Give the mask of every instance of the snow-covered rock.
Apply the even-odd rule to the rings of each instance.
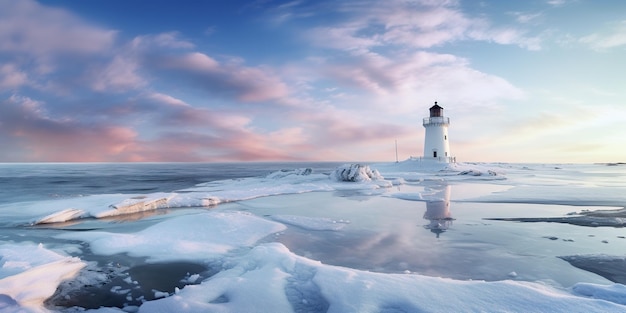
[[[337,168],[330,174],[330,178],[337,181],[354,182],[364,182],[369,181],[384,180],[384,178],[377,170],[373,169],[366,165],[358,164],[346,164]]]
[[[496,172],[492,170],[488,170],[485,172],[479,170],[473,169],[469,169],[471,170],[465,170],[458,173],[458,175],[462,175],[479,176],[497,176],[497,172]]]

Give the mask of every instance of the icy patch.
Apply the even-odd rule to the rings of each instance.
[[[372,170],[369,166],[360,164],[346,164],[337,168],[330,174],[330,178],[337,181],[348,182],[366,182],[373,181],[384,180],[384,178],[376,169]]]
[[[4,295],[0,300],[0,309],[4,305],[34,307],[42,306],[45,299],[53,295],[61,281],[72,277],[86,265],[80,259],[61,255],[45,248],[41,245],[27,244],[2,244],[0,248],[0,265],[0,295]]]
[[[339,230],[346,226],[350,222],[343,220],[335,220],[328,218],[320,218],[300,216],[290,215],[272,215],[271,218],[279,222],[300,227],[309,230],[327,231],[325,230],[335,231]]]
[[[169,219],[134,234],[111,233],[103,232],[69,233],[60,235],[59,238],[85,241],[89,243],[94,254],[109,255],[120,253],[127,253],[132,256],[148,256],[151,261],[158,262],[181,260],[202,260],[219,256],[239,247],[248,247],[254,245],[257,241],[270,234],[286,229],[285,225],[270,221],[245,212],[210,212],[202,214],[187,215]]]

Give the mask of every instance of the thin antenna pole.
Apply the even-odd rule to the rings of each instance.
[[[396,159],[396,163],[400,162],[398,160],[398,151],[397,142],[397,138],[395,141],[395,145]]]

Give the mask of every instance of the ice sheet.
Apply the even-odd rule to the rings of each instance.
[[[236,248],[251,246],[265,236],[286,229],[283,224],[266,220],[245,212],[208,212],[200,214],[186,215],[169,219],[136,233],[127,234],[96,231],[81,233],[70,233],[59,235],[58,238],[84,241],[89,243],[93,252],[98,254],[109,255],[120,253],[126,253],[133,256],[149,257],[151,261],[197,260],[204,260],[220,256]]]
[[[61,281],[72,277],[86,264],[77,258],[65,256],[45,248],[41,245],[31,243],[13,244],[0,244],[0,309],[6,308],[7,311],[19,311],[19,307],[28,309],[37,310],[42,307],[44,300],[52,295]]]
[[[493,282],[471,281],[459,281],[408,274],[381,274],[325,265],[293,254],[281,244],[261,244],[245,255],[228,260],[229,268],[195,286],[187,286],[174,296],[145,303],[138,312],[254,312],[260,309],[275,312],[305,311],[310,312],[440,312],[512,311],[559,312],[623,312],[625,307],[610,301],[620,302],[624,300],[622,288],[587,284],[574,287],[576,295],[571,292],[536,283],[508,281]]]
[[[77,240],[86,244],[93,254],[107,256],[121,253],[148,258],[149,262],[187,261],[220,263],[221,271],[195,285],[188,285],[171,295],[154,290],[165,298],[145,302],[138,308],[125,308],[142,312],[246,312],[259,310],[279,312],[304,311],[324,312],[507,311],[592,312],[625,312],[626,288],[620,284],[602,285],[582,282],[567,288],[536,282],[517,281],[517,275],[510,274],[508,279],[494,282],[457,280],[412,274],[385,274],[329,265],[295,254],[282,244],[269,241],[290,226],[312,231],[326,231],[336,234],[351,226],[347,221],[335,218],[279,214],[264,217],[241,211],[214,210],[171,217],[157,221],[142,230],[131,232],[93,231],[69,232],[56,236],[55,240]],[[489,164],[419,164],[419,170],[412,170],[418,161],[410,161],[371,167],[379,170],[383,180],[346,182],[329,179],[329,175],[309,173],[305,170],[282,171],[263,177],[217,181],[169,193],[101,195],[3,205],[0,211],[3,216],[11,216],[12,223],[33,222],[57,222],[65,219],[101,217],[146,210],[216,205],[225,202],[243,201],[261,197],[322,191],[338,192],[342,198],[349,191],[381,191],[392,198],[380,197],[387,200],[405,199],[434,203],[449,198],[446,188],[410,190],[418,182],[439,182],[445,184],[486,182],[507,185],[497,192],[474,200],[487,202],[523,201],[533,203],[624,203],[622,190],[626,185],[622,179],[599,165],[564,165],[560,166]],[[62,279],[71,277],[85,265],[81,260],[63,255],[29,242],[20,244],[8,243],[0,244],[0,311],[48,311],[42,305],[44,299],[51,294]],[[399,191],[391,187],[401,183],[409,185],[408,191]],[[112,308],[100,308],[93,312],[120,311]],[[353,201],[359,201],[358,197],[346,196]]]

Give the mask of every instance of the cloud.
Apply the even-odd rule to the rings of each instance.
[[[4,64],[0,70],[0,89],[10,90],[26,87],[68,94],[70,90],[75,90],[78,85],[82,85],[84,71],[94,64],[102,63],[103,56],[107,56],[115,46],[117,32],[92,26],[86,22],[65,10],[41,5],[31,0],[23,1],[0,1],[0,59]]]
[[[10,90],[21,86],[27,84],[28,80],[27,74],[19,69],[16,65],[8,63],[0,66],[0,92],[6,90]]]
[[[178,128],[182,126],[190,126],[194,128],[202,128],[210,130],[213,132],[220,132],[245,129],[250,124],[251,119],[240,114],[236,114],[218,111],[207,108],[200,108],[194,107],[181,100],[166,94],[153,92],[144,95],[142,100],[145,104],[143,106],[142,111],[135,113],[139,115],[153,112],[158,116],[153,122],[159,125],[171,125]]]
[[[171,50],[188,50],[196,47],[193,43],[179,38],[180,34],[177,32],[167,32],[153,35],[144,35],[136,37],[128,43],[108,53],[102,53],[108,56],[109,54],[113,55],[111,60],[107,62],[103,62],[99,60],[91,60],[88,73],[85,75],[87,80],[91,82],[91,88],[96,91],[101,92],[125,92],[129,90],[136,89],[148,85],[147,81],[140,73],[150,55],[157,53],[164,53]]]
[[[88,25],[80,19],[64,10],[43,6],[34,1],[26,0],[22,1],[1,1],[0,6],[0,52],[24,53],[29,55],[44,56],[56,53],[67,53],[76,54],[100,52],[109,48],[113,45],[117,31],[99,29]]]
[[[607,33],[594,33],[580,38],[579,42],[587,45],[593,49],[601,51],[605,50],[619,47],[626,46],[626,19],[618,23],[614,24],[611,30]]]
[[[284,151],[290,151],[300,158],[319,160],[373,160],[380,159],[382,154],[387,155],[383,147],[389,147],[395,139],[412,138],[420,130],[413,125],[407,126],[373,110],[349,109],[342,109],[330,106],[325,107],[317,106],[312,106],[307,109],[302,108],[284,113],[281,118],[289,121],[292,126],[281,129],[280,134],[284,138],[277,138],[271,133],[270,140],[279,144],[285,143]]]
[[[444,100],[451,102],[471,104],[475,105],[492,102],[497,99],[514,99],[523,97],[524,93],[519,89],[500,77],[480,72],[471,68],[467,60],[452,55],[426,52],[418,52],[411,54],[400,54],[387,57],[377,54],[371,53],[355,57],[350,61],[341,60],[324,64],[324,70],[327,76],[341,85],[365,90],[382,97],[380,106],[387,106],[392,102],[395,108],[406,109],[413,107],[415,99]],[[371,98],[369,103],[373,102]]]
[[[268,145],[266,139],[262,136],[256,135],[252,133],[243,132],[227,138],[199,132],[187,131],[172,131],[161,135],[156,139],[146,142],[142,148],[141,153],[145,160],[150,161],[203,161],[210,160],[216,162],[249,161],[268,160],[297,160],[293,156],[288,153],[278,149],[274,149],[272,145]]]
[[[136,133],[130,128],[109,123],[103,124],[86,124],[70,119],[60,119],[49,116],[43,103],[21,96],[14,95],[1,102],[0,109],[0,142],[14,142],[13,149],[20,150],[19,159],[4,159],[0,161],[88,161],[121,160],[117,156],[123,155],[132,149]],[[18,153],[8,154],[15,157]]]
[[[121,92],[137,88],[146,84],[145,80],[138,74],[139,64],[131,57],[123,55],[117,55],[107,64],[93,66],[89,73],[87,75],[92,82],[91,84],[91,88],[96,91],[102,92],[106,91]]]
[[[517,22],[525,24],[528,23],[535,21],[543,16],[543,13],[539,12],[540,13],[533,13],[517,12],[513,12],[512,15],[515,16]]]
[[[249,126],[250,119],[240,115],[193,107],[176,98],[163,94],[146,94],[144,98],[135,100],[136,104],[123,114],[123,118],[116,119],[114,111],[102,119],[87,120],[83,119],[53,116],[47,109],[46,104],[23,96],[14,95],[0,103],[0,143],[10,143],[12,149],[3,155],[1,161],[56,161],[60,162],[141,161],[205,161],[294,160],[299,158],[286,152],[290,150],[280,148],[298,143],[289,132],[278,132],[268,135],[253,131]],[[272,140],[283,140],[277,146]],[[139,133],[138,129],[143,129],[144,133]],[[124,121],[133,120],[133,124]]]
[[[220,62],[203,53],[197,52],[192,52],[179,55],[169,55],[157,58],[148,66],[164,75],[170,74],[200,89],[212,94],[229,97],[245,102],[259,102],[271,100],[277,100],[288,96],[288,87],[269,67],[251,67],[243,65],[238,62]]]
[[[415,84],[419,84],[427,78],[423,76],[434,67],[450,65],[458,65],[463,66],[467,61],[448,54],[442,54],[423,52],[418,52],[410,55],[398,55],[393,58],[374,53],[368,53],[352,57],[348,60],[343,59],[327,64],[325,70],[330,76],[343,83],[355,86],[377,93],[384,93],[394,92],[399,89],[406,88],[412,88]]]
[[[165,47],[179,49],[190,49],[195,47],[195,45],[188,41],[179,39],[180,35],[178,32],[165,32],[167,33],[162,33],[155,36],[153,38],[154,43],[162,47]]]
[[[565,5],[565,3],[568,1],[564,0],[548,0],[546,3],[554,7],[559,7]]]
[[[457,1],[405,1],[395,0],[382,2],[344,2],[338,6],[337,11],[346,15],[342,21],[332,26],[322,26],[312,29],[309,33],[309,38],[316,44],[322,47],[350,51],[360,51],[371,50],[377,47],[390,47],[388,46],[419,48],[430,48],[462,40],[471,40],[488,41],[508,45],[517,45],[523,48],[534,50],[540,49],[539,38],[527,37],[524,30],[509,27],[505,28],[494,27],[485,18],[473,18],[463,13]]]

